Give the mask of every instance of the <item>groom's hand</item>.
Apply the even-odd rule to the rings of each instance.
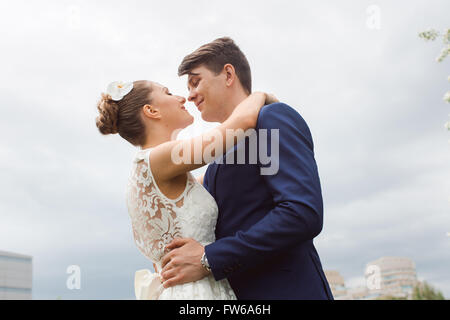
[[[162,269],[161,274],[164,288],[195,281],[202,279],[210,273],[201,265],[201,259],[204,252],[204,247],[199,243],[193,239],[189,238],[177,238],[172,241],[166,248],[171,251],[164,256],[162,262]]]

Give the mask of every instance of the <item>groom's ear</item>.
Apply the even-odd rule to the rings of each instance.
[[[145,116],[152,119],[159,119],[161,118],[161,114],[158,108],[157,108],[152,105],[147,104],[145,105],[144,105],[142,109]]]
[[[230,64],[226,64],[225,66],[224,64],[224,72],[226,79],[225,77],[226,82],[226,86],[229,87],[235,82],[236,76],[235,70],[234,66]]]

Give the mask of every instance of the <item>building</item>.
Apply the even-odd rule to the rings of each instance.
[[[368,288],[365,286],[359,286],[357,287],[356,287],[348,289],[347,300],[369,300],[371,299],[371,295]]]
[[[2,251],[0,251],[0,300],[25,300],[32,299],[32,257],[24,255]]]
[[[332,270],[324,270],[324,272],[328,282],[333,295],[334,299],[338,300],[347,299],[347,290],[345,286],[344,278],[342,277],[338,271]]]
[[[338,271],[332,270],[324,270],[325,274],[329,284],[335,300],[370,300],[376,298],[378,295],[367,288],[367,286],[361,286],[349,288],[346,287],[344,279]]]
[[[324,271],[334,297],[337,300],[371,300],[379,298],[388,297],[402,298],[411,299],[414,287],[418,282],[416,273],[415,264],[411,259],[403,257],[382,257],[374,261],[367,263],[365,271],[365,285],[353,288],[346,288],[344,278],[340,275],[338,271],[328,270]]]
[[[385,296],[390,296],[400,298],[411,298],[414,286],[418,283],[414,262],[411,259],[403,257],[382,257],[367,264],[366,269],[365,276],[371,298],[375,298]]]

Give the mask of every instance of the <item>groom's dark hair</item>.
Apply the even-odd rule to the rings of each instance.
[[[249,95],[251,92],[251,72],[249,64],[244,54],[231,38],[227,37],[222,37],[204,45],[185,57],[178,68],[178,75],[180,76],[188,74],[195,68],[201,65],[203,65],[211,71],[218,74],[223,70],[224,65],[229,63],[235,68],[236,74],[245,90],[246,90]]]

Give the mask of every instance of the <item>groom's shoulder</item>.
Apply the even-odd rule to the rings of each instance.
[[[290,121],[304,121],[303,119],[297,110],[285,103],[279,102],[267,105],[261,108],[258,118],[258,123],[262,125],[272,121],[277,121],[281,120]]]

